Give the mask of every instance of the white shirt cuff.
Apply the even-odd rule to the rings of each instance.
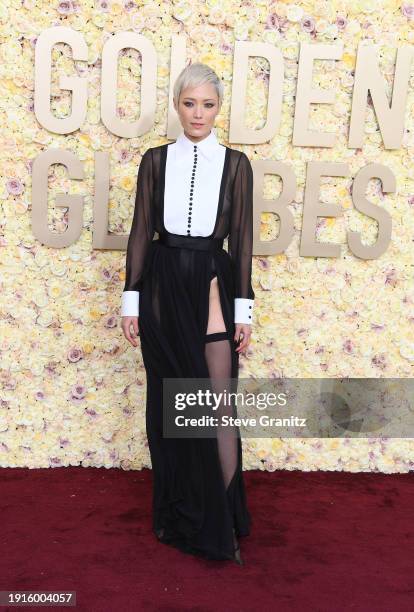
[[[243,323],[252,324],[254,300],[245,298],[235,298],[235,323]]]
[[[122,295],[121,308],[121,316],[139,316],[139,291],[123,291]]]

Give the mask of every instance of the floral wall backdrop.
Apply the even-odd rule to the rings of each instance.
[[[385,150],[372,105],[368,103],[363,150],[346,148],[357,45],[362,39],[381,45],[380,66],[391,92],[397,47],[414,42],[414,5],[391,0],[282,2],[217,0],[190,1],[80,1],[10,0],[0,5],[1,212],[0,219],[0,466],[54,467],[72,465],[136,468],[151,467],[145,432],[145,374],[139,347],[134,350],[124,338],[120,326],[120,302],[124,279],[125,252],[92,249],[92,209],[95,151],[109,151],[111,166],[109,232],[128,234],[132,216],[138,164],[145,149],[166,142],[171,36],[186,35],[188,59],[209,63],[223,79],[226,91],[223,109],[215,124],[218,139],[227,145],[233,55],[235,40],[266,41],[279,47],[284,58],[282,123],[278,134],[264,145],[229,144],[246,152],[249,158],[289,161],[298,179],[297,195],[290,208],[295,216],[296,237],[282,255],[253,257],[253,279],[256,301],[252,341],[247,354],[241,357],[240,377],[413,377],[414,353],[414,166],[414,76],[411,72],[404,137],[400,150]],[[156,121],[151,131],[139,138],[127,139],[112,135],[100,121],[100,77],[102,46],[111,35],[123,29],[141,33],[154,44],[158,56]],[[405,472],[414,468],[414,442],[410,439],[248,439],[244,440],[244,469],[279,469]],[[59,118],[70,113],[70,92],[58,88],[59,74],[88,75],[88,113],[82,128],[68,135],[51,134],[38,123],[34,114],[34,52],[37,36],[48,27],[64,25],[82,33],[89,48],[88,62],[72,62],[70,47],[61,43],[53,48],[52,112]],[[52,146],[72,151],[84,163],[85,181],[70,181],[62,165],[50,168],[48,226],[58,233],[67,227],[67,212],[53,205],[55,194],[68,192],[84,194],[84,227],[78,242],[62,250],[45,247],[34,238],[31,228],[31,165],[38,154]],[[291,146],[299,48],[302,41],[331,43],[341,39],[345,48],[341,61],[315,63],[314,84],[320,87],[335,87],[335,106],[316,105],[311,115],[310,128],[337,132],[334,149]],[[353,177],[359,168],[373,161],[386,164],[396,176],[398,192],[386,195],[383,203],[393,219],[392,241],[385,254],[376,260],[359,260],[345,247],[345,229],[360,230],[366,240],[375,240],[377,223],[353,209],[350,192]],[[299,257],[299,246],[306,164],[307,160],[346,161],[350,167],[349,178],[323,180],[321,201],[341,203],[343,218],[319,220],[317,240],[344,244],[340,259]],[[119,59],[119,116],[133,120],[139,115],[140,56],[136,50],[126,49]],[[266,109],[268,65],[261,57],[249,59],[247,126],[260,129]],[[262,215],[261,239],[277,237],[278,227],[274,215]],[[280,186],[275,177],[265,177],[265,197],[276,198]],[[379,206],[385,197],[374,180],[367,197]]]

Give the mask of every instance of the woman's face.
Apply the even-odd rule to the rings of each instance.
[[[195,142],[208,136],[214,124],[215,118],[219,111],[219,102],[215,87],[210,83],[204,83],[196,87],[188,87],[182,90],[179,97],[178,106],[174,103],[174,107],[178,114],[186,136]]]

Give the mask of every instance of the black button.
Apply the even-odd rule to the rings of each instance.
[[[253,307],[250,305],[249,308],[250,309]]]

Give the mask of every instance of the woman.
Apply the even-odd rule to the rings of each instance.
[[[126,253],[126,280],[122,298],[122,328],[126,338],[134,346],[139,332],[147,382],[146,427],[153,472],[153,529],[160,541],[177,547],[182,551],[212,559],[233,559],[242,565],[238,536],[249,535],[251,519],[247,506],[242,471],[242,447],[237,427],[218,428],[216,436],[207,439],[163,437],[163,378],[204,378],[210,380],[215,391],[221,391],[226,380],[237,379],[239,354],[250,344],[252,315],[255,295],[251,285],[252,249],[253,234],[252,221],[253,174],[250,162],[244,153],[219,143],[213,130],[214,120],[221,107],[223,87],[215,72],[205,64],[195,63],[184,68],[174,84],[174,105],[184,129],[176,141],[148,149],[140,162],[134,215]],[[220,406],[218,414],[236,414],[235,409]],[[223,249],[223,240],[228,236],[228,251]],[[153,240],[156,231],[159,239]]]

